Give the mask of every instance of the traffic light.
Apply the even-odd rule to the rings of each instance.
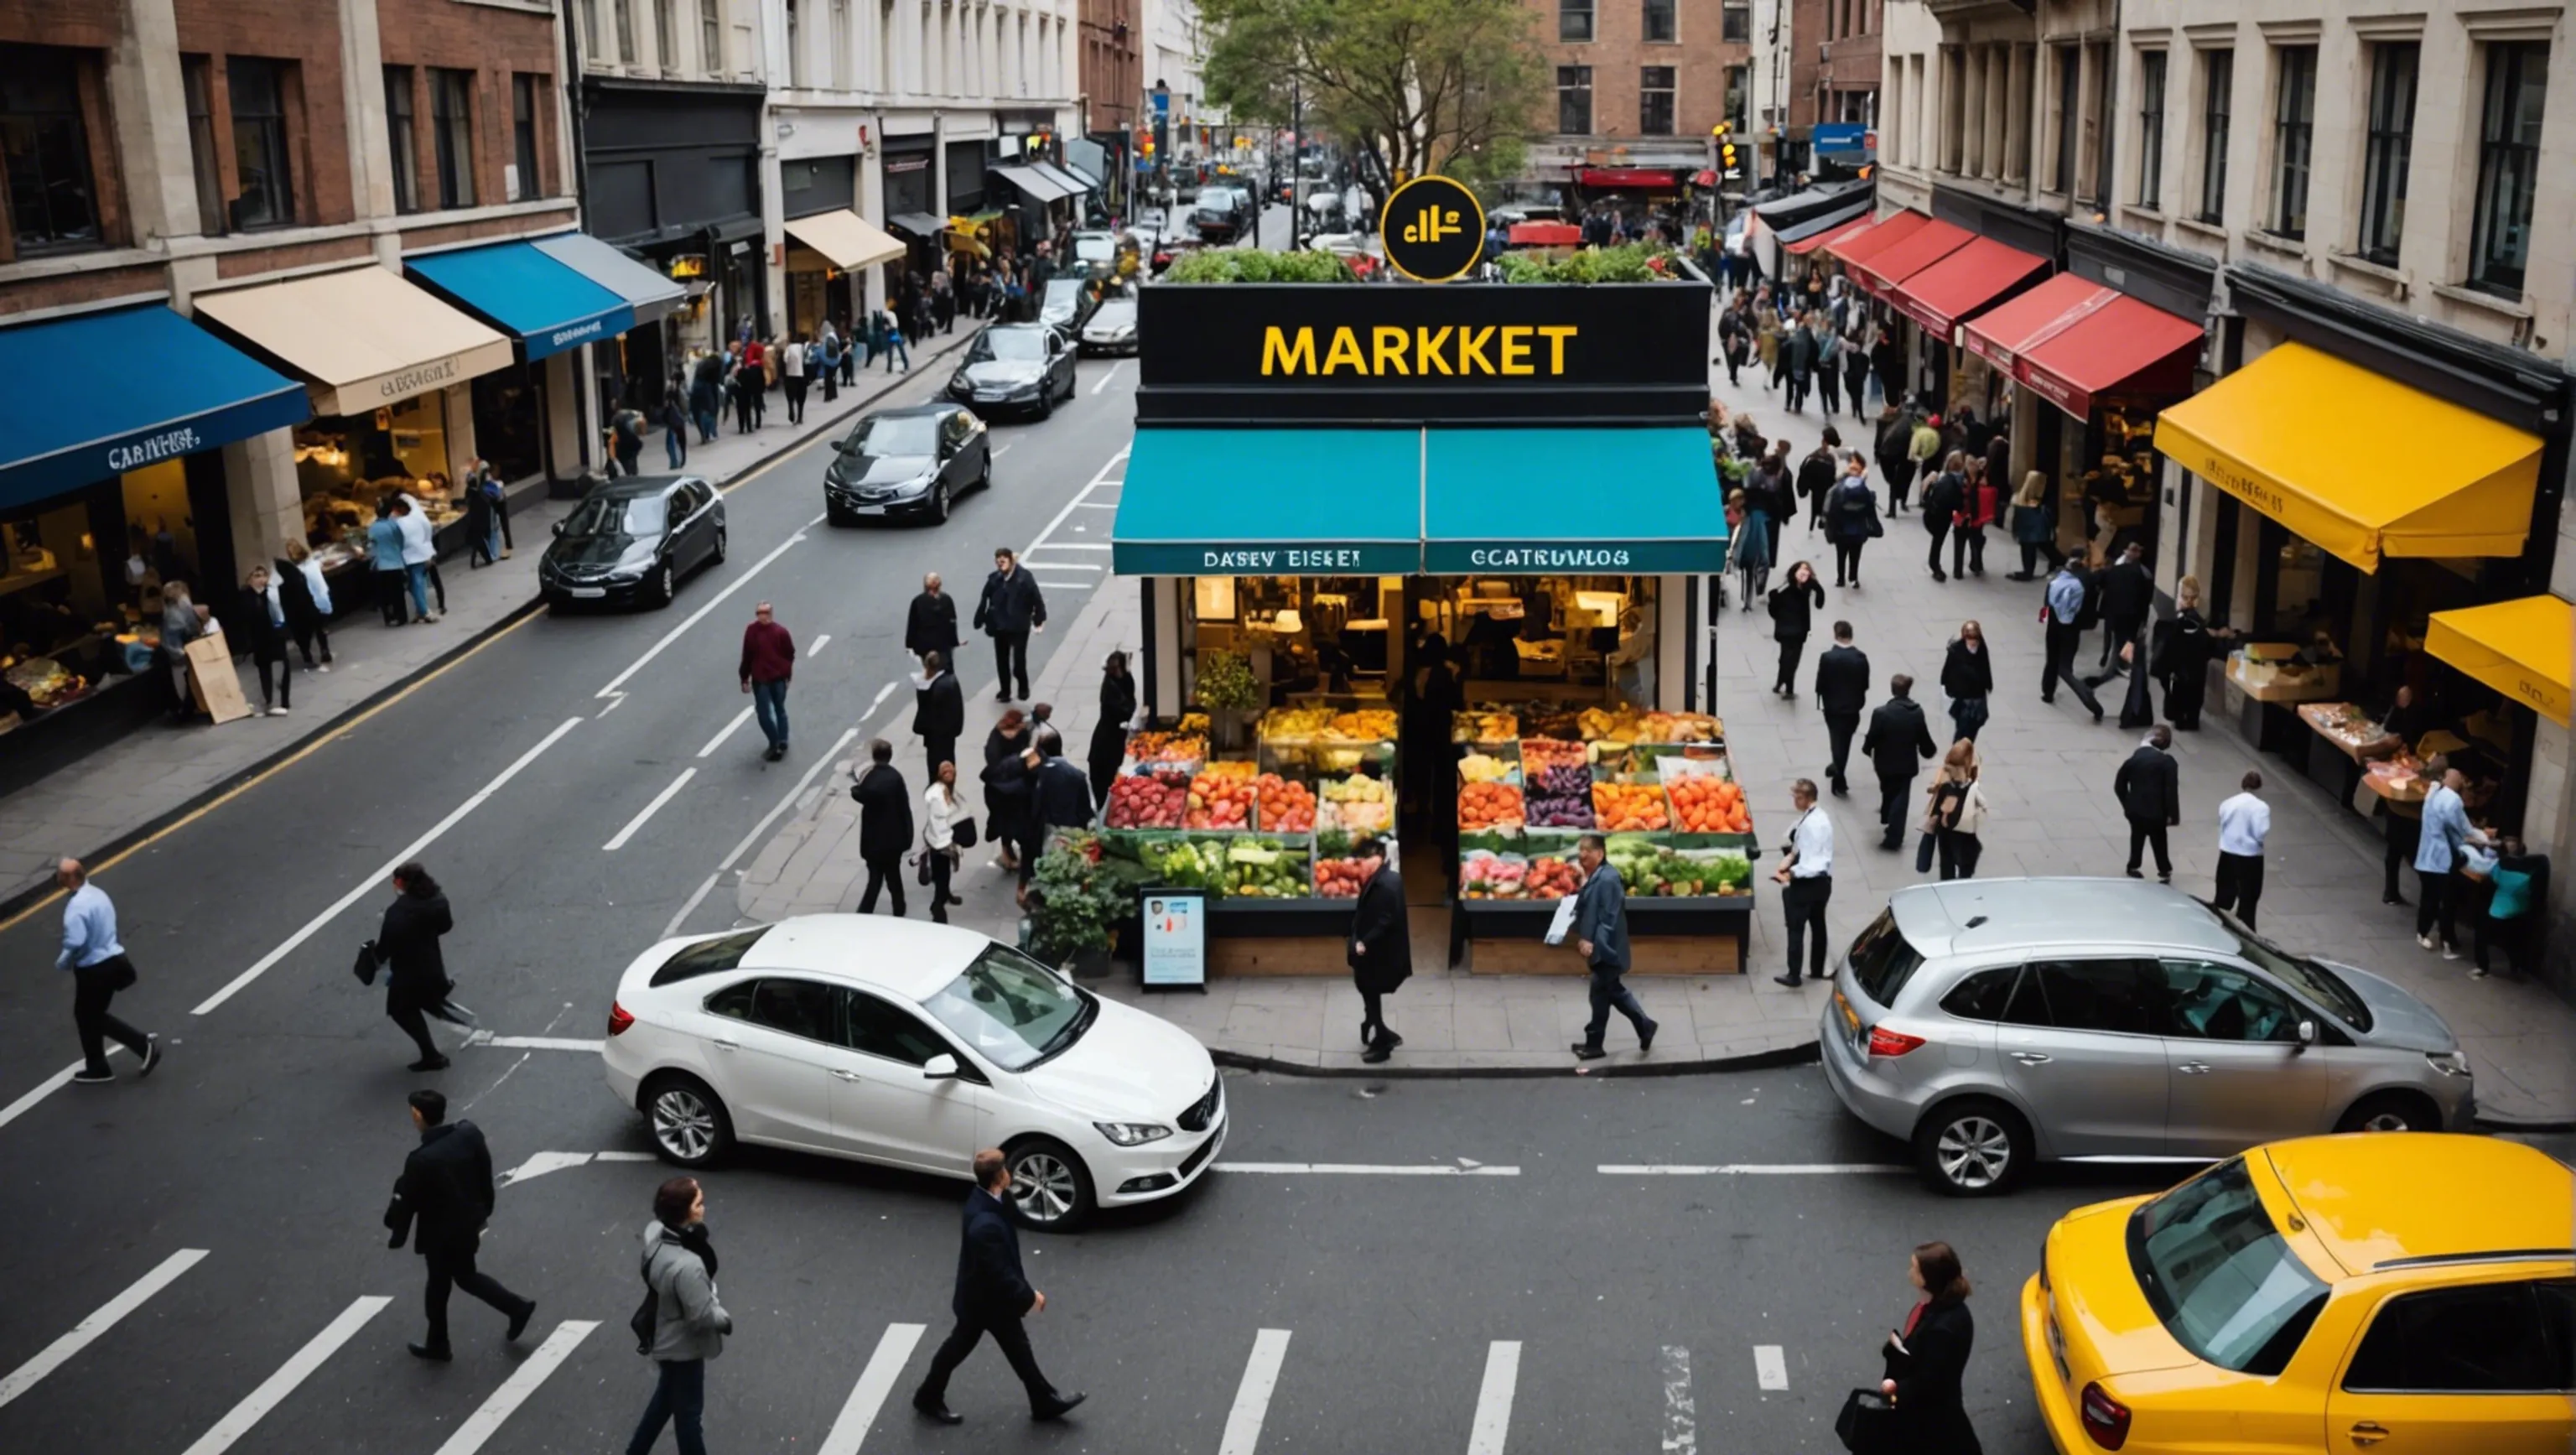
[[[1721,176],[1732,174],[1737,164],[1738,155],[1732,134],[1731,121],[1722,121],[1711,129]]]

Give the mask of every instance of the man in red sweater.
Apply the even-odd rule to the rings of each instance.
[[[740,666],[742,689],[753,696],[756,716],[769,745],[764,759],[774,762],[784,758],[788,750],[790,731],[785,701],[797,652],[788,629],[774,620],[772,603],[763,600],[755,609],[755,619],[745,629]]]

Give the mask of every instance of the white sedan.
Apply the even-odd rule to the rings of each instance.
[[[610,1090],[646,1116],[661,1156],[688,1168],[715,1163],[737,1139],[968,1179],[974,1151],[996,1145],[1009,1155],[1022,1219],[1056,1230],[1078,1224],[1092,1209],[1168,1198],[1192,1183],[1216,1156],[1226,1128],[1222,1085],[1208,1051],[1185,1032],[1147,1013],[1099,998],[1017,951],[969,930],[907,920],[821,914],[739,931],[666,941],[645,952],[620,976],[603,1055]]]

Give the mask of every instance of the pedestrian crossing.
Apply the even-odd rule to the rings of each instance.
[[[183,1455],[222,1455],[236,1448],[279,1448],[279,1431],[298,1428],[297,1393],[336,1357],[380,1358],[384,1334],[363,1341],[394,1297],[372,1293],[353,1299],[185,1447]],[[868,1450],[902,1448],[909,1412],[889,1403],[926,1368],[928,1322],[891,1322],[884,1327],[816,1447],[818,1455],[865,1455]],[[0,1380],[0,1407],[19,1399],[87,1356],[105,1368],[122,1369],[116,1352],[92,1349],[211,1255],[204,1249],[179,1249]],[[571,1317],[554,1324],[436,1449],[435,1455],[480,1455],[517,1417],[538,1407],[555,1377],[582,1351],[603,1320]],[[1699,1380],[1711,1378],[1726,1386],[1720,1398],[1750,1389],[1764,1396],[1790,1390],[1786,1350],[1781,1345],[1754,1345],[1744,1366],[1713,1375],[1695,1370],[1691,1348],[1662,1343],[1655,1364],[1662,1409],[1657,1447],[1665,1455],[1699,1455]],[[1254,1331],[1212,1455],[1259,1455],[1283,1378],[1290,1373],[1295,1330],[1265,1326]],[[1462,1434],[1466,1455],[1507,1455],[1524,1360],[1522,1340],[1486,1341],[1472,1416]],[[567,1380],[571,1399],[594,1394],[595,1379]],[[1317,1357],[1330,1361],[1335,1341],[1324,1335]],[[412,1411],[388,1407],[389,1422],[410,1418]],[[525,1434],[511,1448],[528,1448]]]

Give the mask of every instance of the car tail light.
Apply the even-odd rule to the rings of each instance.
[[[2081,1421],[2089,1437],[2103,1449],[2116,1451],[2121,1449],[2130,1430],[2131,1410],[2112,1397],[2096,1382],[2087,1384],[2081,1393],[2080,1406]]]
[[[607,1034],[612,1037],[621,1034],[634,1024],[634,1017],[623,1009],[622,1005],[613,1002],[608,1019]]]
[[[1924,1038],[1890,1030],[1882,1026],[1874,1026],[1869,1031],[1867,1050],[1868,1056],[1892,1058],[1900,1057],[1926,1044]]]

